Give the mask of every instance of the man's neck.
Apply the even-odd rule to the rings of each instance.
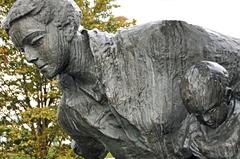
[[[73,39],[71,43],[69,64],[65,70],[60,76],[60,84],[65,94],[65,95],[70,94],[75,91],[77,91],[76,88],[96,101],[101,102],[104,98],[104,91],[103,87],[100,83],[96,83],[98,82],[94,60],[94,56],[93,55],[90,47],[88,34],[86,30],[85,30],[81,32],[83,33],[77,33],[75,37]]]
[[[236,104],[236,100],[234,99],[232,100],[231,100],[228,106],[229,106],[229,109],[227,117],[225,121],[225,122],[229,120],[234,112]]]
[[[70,52],[70,58],[69,63],[67,67],[64,72],[74,76],[80,75],[89,72],[91,72],[91,68],[93,67],[93,57],[89,44],[89,40],[87,36],[79,32],[77,32],[71,43]]]

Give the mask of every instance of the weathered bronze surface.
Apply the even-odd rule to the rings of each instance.
[[[73,0],[17,0],[9,12],[3,26],[16,46],[24,50],[28,61],[35,64],[49,80],[57,75],[63,94],[58,113],[58,120],[60,125],[72,137],[74,151],[88,159],[102,159],[109,150],[118,159],[170,159],[187,158],[195,156],[205,158],[236,158],[239,150],[239,123],[230,126],[221,132],[215,131],[215,136],[206,142],[194,142],[192,147],[187,142],[192,129],[188,130],[190,118],[193,114],[189,115],[183,104],[179,89],[180,82],[187,69],[203,60],[214,61],[225,67],[229,74],[229,88],[234,87],[239,82],[240,62],[240,40],[211,31],[180,21],[165,21],[153,22],[143,25],[121,30],[114,35],[96,30],[79,30],[79,24],[81,12]],[[231,127],[234,142],[225,136],[221,137],[221,133],[226,133]],[[220,149],[210,148],[214,142],[223,143]],[[237,148],[231,149],[228,145],[237,142]],[[202,125],[196,119],[195,121],[197,125]],[[194,128],[198,128],[195,124]]]

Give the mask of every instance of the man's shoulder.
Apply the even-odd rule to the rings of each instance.
[[[101,31],[97,29],[89,30],[84,30],[86,29],[82,30],[82,32],[87,32],[88,35],[90,39],[91,40],[95,42],[100,44],[103,43],[107,43],[109,42],[109,38],[110,39],[116,34]]]
[[[89,42],[90,48],[94,57],[100,57],[107,53],[108,48],[109,48],[113,47],[115,42],[114,43],[113,37],[114,39],[115,34],[110,33],[101,31],[97,29],[89,30],[85,30],[85,29],[80,32],[84,32],[87,33],[89,40]]]

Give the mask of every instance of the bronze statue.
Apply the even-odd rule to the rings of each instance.
[[[187,68],[200,61],[205,60],[216,61],[229,70],[231,85],[235,85],[239,80],[239,61],[240,40],[224,36],[181,21],[167,21],[153,22],[143,25],[121,30],[115,34],[111,34],[97,30],[79,30],[79,24],[81,12],[73,0],[17,0],[9,12],[3,26],[10,36],[14,44],[25,52],[28,61],[35,64],[48,79],[58,76],[60,86],[63,94],[59,108],[58,117],[59,124],[73,139],[73,148],[76,153],[88,159],[102,159],[109,150],[118,159],[143,159],[188,158],[194,155],[191,150],[182,153],[181,147],[177,144],[179,140],[175,134],[180,131],[187,116],[187,111],[183,105],[179,90],[179,83]]]
[[[189,125],[186,127],[184,126],[183,130],[186,131],[187,137],[183,139],[182,144],[186,141],[189,143],[184,146],[193,152],[196,157],[209,159],[210,158],[218,159],[223,158],[239,159],[240,155],[239,139],[240,131],[240,114],[239,95],[233,90],[230,87],[229,73],[225,68],[215,62],[207,61],[202,61],[189,68],[184,76],[180,85],[180,90],[184,105],[190,114],[184,122],[184,125]]]

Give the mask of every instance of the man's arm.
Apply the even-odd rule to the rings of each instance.
[[[107,152],[104,145],[99,141],[95,138],[91,136],[90,129],[88,133],[88,130],[83,126],[85,125],[79,126],[79,122],[75,121],[79,119],[74,119],[74,116],[76,116],[76,111],[72,110],[74,109],[70,109],[65,105],[66,106],[61,105],[58,110],[58,122],[61,127],[63,127],[66,132],[70,135],[73,140],[72,145],[73,150],[76,154],[85,158],[86,159],[102,159],[106,156]]]

